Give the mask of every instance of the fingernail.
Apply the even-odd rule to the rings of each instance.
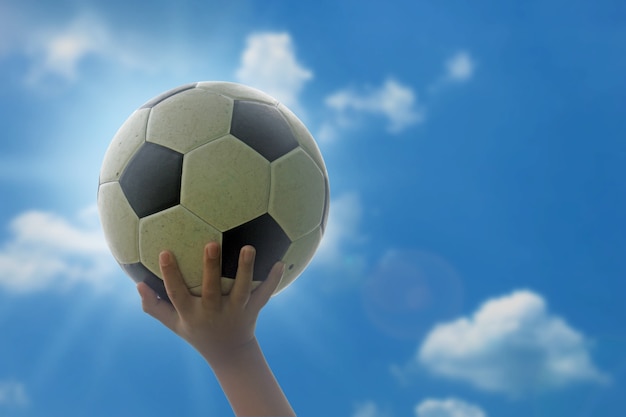
[[[165,251],[164,251],[160,253],[159,257],[159,261],[162,266],[166,266],[170,264],[171,258],[169,253]]]
[[[207,254],[210,259],[217,259],[219,254],[218,245],[213,244],[209,244],[207,248]]]
[[[248,263],[252,262],[255,254],[255,250],[253,247],[247,246],[242,249],[242,254],[244,261]]]

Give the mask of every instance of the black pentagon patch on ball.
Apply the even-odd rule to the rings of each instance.
[[[231,125],[231,134],[247,144],[271,162],[294,149],[299,145],[289,125],[278,109],[274,106],[258,102],[235,100]]]
[[[163,281],[146,267],[142,263],[138,262],[139,263],[127,264],[119,264],[122,268],[133,281],[137,283],[144,282],[162,299],[169,301]]]
[[[127,165],[119,180],[120,185],[129,203],[139,218],[145,217],[179,204],[180,200],[181,180],[183,161],[183,155],[171,149],[147,141],[140,148]]]
[[[191,89],[196,87],[197,83],[189,83],[191,84],[186,84],[169,90],[155,97],[140,107],[140,109],[147,108],[151,108],[155,106],[166,99],[183,91]]]
[[[248,245],[255,246],[256,254],[253,278],[256,281],[265,281],[274,264],[282,258],[291,244],[290,240],[277,222],[268,213],[223,233],[222,252],[222,277],[235,278],[238,264],[239,254],[242,247]]]

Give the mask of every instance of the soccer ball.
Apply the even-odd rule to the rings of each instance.
[[[195,296],[201,293],[203,247],[208,241],[218,241],[222,246],[222,290],[226,295],[233,286],[240,248],[248,243],[256,248],[253,289],[265,279],[276,261],[286,263],[285,273],[276,291],[280,291],[294,281],[312,259],[324,233],[329,207],[329,181],[323,158],[313,138],[304,125],[289,109],[261,91],[239,84],[223,82],[197,82],[170,90],[149,101],[130,116],[115,135],[104,157],[99,179],[98,207],[103,230],[111,252],[124,271],[136,282],[146,282],[162,298],[167,298],[158,263],[158,253],[167,249],[175,255],[188,288]]]

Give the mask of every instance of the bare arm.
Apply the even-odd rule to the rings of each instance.
[[[214,241],[205,247],[202,297],[191,296],[185,284],[173,255],[164,251],[159,258],[167,293],[172,303],[161,300],[144,282],[137,285],[141,298],[143,309],[196,348],[212,368],[234,411],[237,416],[296,416],[267,363],[255,336],[255,327],[258,313],[267,302],[281,279],[285,265],[276,264],[265,281],[252,293],[252,279],[255,251],[251,246],[242,247],[235,283],[229,295],[223,296],[221,290],[220,247]]]
[[[227,396],[236,415],[241,416],[296,416],[294,412],[268,365],[255,338],[250,344],[235,352],[227,359],[218,362],[212,367],[224,391]]]

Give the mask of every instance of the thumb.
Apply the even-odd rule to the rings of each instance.
[[[174,331],[174,328],[178,319],[178,313],[170,303],[158,297],[156,293],[144,282],[137,283],[137,289],[141,297],[143,311],[159,321],[167,327]]]

